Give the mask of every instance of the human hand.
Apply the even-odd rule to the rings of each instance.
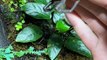
[[[67,13],[66,15],[70,23],[71,23],[78,34],[87,47],[89,48],[92,53],[94,60],[107,60],[107,0],[81,0],[80,4],[79,5],[75,10],[75,11],[77,14],[74,13],[70,14],[72,13]]]

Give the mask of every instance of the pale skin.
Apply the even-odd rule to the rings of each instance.
[[[107,0],[81,0],[81,1],[78,6],[75,10],[75,12],[71,13],[67,13],[66,15],[69,21],[74,28],[75,30],[78,34],[84,43],[90,50],[92,52],[93,58],[95,60],[107,60]]]

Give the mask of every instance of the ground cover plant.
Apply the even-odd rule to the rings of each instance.
[[[65,16],[64,13],[60,13],[55,10],[49,11],[47,12],[43,10],[44,6],[48,4],[51,1],[49,0],[34,0],[31,2],[30,2],[26,0],[18,0],[18,3],[12,0],[10,0],[8,7],[10,12],[14,14],[15,13],[20,14],[20,16],[16,17],[19,19],[13,18],[13,19],[17,20],[14,25],[16,33],[15,37],[16,37],[8,47],[4,48],[0,48],[0,60],[1,60],[5,59],[10,60],[16,57],[21,57],[28,54],[37,55],[34,57],[38,56],[45,55],[49,56],[49,59],[52,60],[57,60],[57,57],[60,53],[63,48],[65,48],[75,52],[86,57],[92,57],[90,52],[87,48],[83,43],[76,33],[73,29],[73,27],[69,25]],[[28,49],[24,50],[15,51],[15,50],[13,46],[14,43],[21,44],[29,44],[31,45]],[[37,44],[38,40],[40,43],[38,44],[44,44],[44,41],[46,46],[44,48],[40,49],[36,49],[30,44]],[[6,3],[6,0],[3,0],[4,3]]]

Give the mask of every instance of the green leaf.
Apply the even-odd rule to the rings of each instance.
[[[14,58],[14,56],[11,52],[10,54],[5,54],[5,56],[6,60],[12,60],[10,59]]]
[[[11,53],[13,48],[11,45],[9,46],[5,49],[5,53]]]
[[[64,13],[55,12],[53,16],[53,22],[56,23],[58,22],[56,21],[63,20],[68,24],[70,24]]]
[[[22,10],[27,14],[37,19],[43,19],[50,20],[51,18],[51,12],[45,12],[43,9],[45,5],[44,4],[34,3],[28,3],[22,7]]]
[[[58,30],[58,31],[63,33],[69,30],[70,30],[70,26],[66,24],[63,20],[59,20],[58,22],[57,20],[56,26],[56,30]]]
[[[19,22],[16,23],[19,25],[23,25],[23,23]]]
[[[6,2],[6,0],[1,0],[4,2]]]
[[[53,34],[48,41],[48,45],[47,48],[48,46],[47,50],[48,48],[47,52],[51,60],[54,60],[57,56],[61,50],[63,43],[63,39],[61,38],[62,37],[56,34]]]
[[[25,53],[22,51],[18,51],[20,52],[14,52],[14,56],[15,55],[18,57],[22,57]]]
[[[74,38],[80,40],[80,38],[77,34],[75,30],[71,30],[70,32],[72,35],[72,36],[76,37]]]
[[[27,0],[19,0],[20,3],[23,4],[27,3],[29,1]]]
[[[6,48],[5,53],[10,53],[11,51],[11,49],[10,48]]]
[[[69,37],[68,38],[65,42],[65,47],[66,47],[71,50],[80,54],[87,57],[92,57],[91,53],[90,52],[80,39],[75,39],[77,38],[71,36]]]
[[[53,16],[53,22],[56,23],[57,23],[57,21],[61,20],[65,20],[65,15],[66,14],[62,13],[55,12]]]
[[[46,49],[34,51],[34,55],[35,54],[39,56],[41,56],[43,54],[47,55],[47,48],[44,48]]]
[[[40,51],[36,51],[33,53],[37,55],[40,56],[43,54],[45,54],[45,51],[39,50]]]
[[[0,60],[3,60],[1,57]]]
[[[33,51],[34,49],[34,47],[30,46],[28,49],[28,51]]]
[[[16,42],[25,43],[37,41],[38,39],[42,37],[43,33],[42,31],[38,26],[34,25],[29,25],[29,26],[25,28],[18,34],[16,38]]]
[[[1,59],[5,58],[5,55],[4,57],[5,53],[4,51],[0,51],[0,57]]]
[[[35,0],[36,3],[46,4],[50,2],[50,0]]]

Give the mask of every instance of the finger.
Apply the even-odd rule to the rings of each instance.
[[[90,2],[85,0],[81,0],[81,1],[80,5],[89,11],[93,14],[101,21],[106,25],[107,25],[107,11],[105,9],[98,6]]]
[[[76,10],[76,11],[82,19],[82,20],[86,22],[89,26],[95,33],[98,37],[102,37],[105,33],[106,31],[107,33],[105,25],[101,22],[93,15],[89,12],[83,8],[79,6],[78,6]]]
[[[107,9],[107,0],[88,0],[88,1],[91,1],[92,3],[95,3],[97,5],[105,8],[105,9]],[[87,0],[86,0],[87,1]]]
[[[66,14],[67,17],[69,21],[73,26],[76,31],[80,37],[89,49],[92,50],[95,48],[98,38],[97,37],[87,25],[80,19],[77,15],[68,13],[69,14]],[[90,37],[91,37],[91,38],[90,39]],[[92,41],[93,41],[93,42],[92,43]]]

